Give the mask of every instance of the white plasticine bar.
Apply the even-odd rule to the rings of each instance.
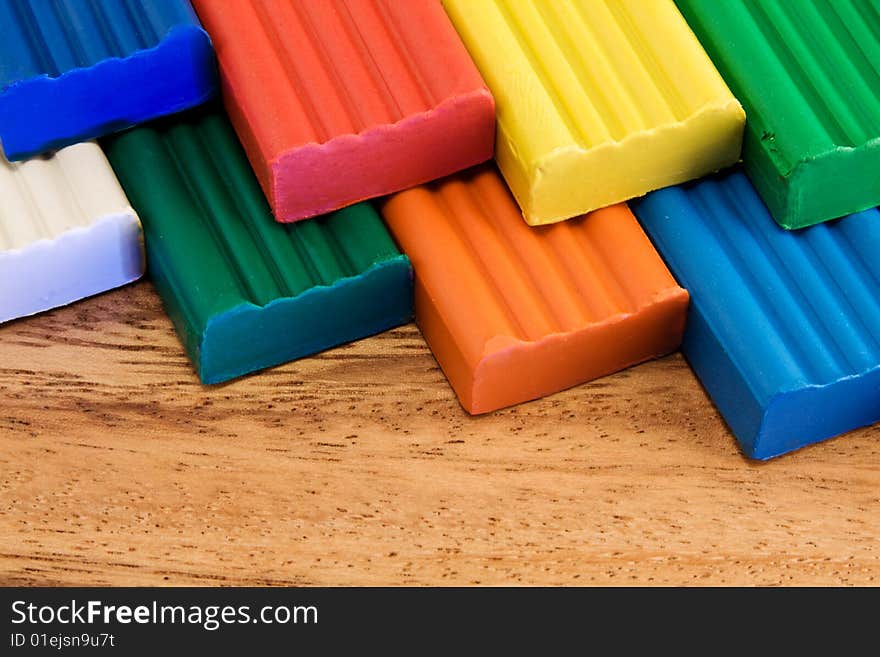
[[[145,264],[141,226],[100,147],[93,142],[66,147],[50,157],[36,157],[23,162],[10,163],[0,156],[0,322],[37,313],[126,284],[142,276]]]

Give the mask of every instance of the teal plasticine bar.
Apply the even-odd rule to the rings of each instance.
[[[399,252],[374,209],[363,203],[312,220],[286,225],[276,223],[258,183],[228,121],[220,108],[212,107],[156,122],[106,139],[107,155],[144,225],[149,273],[203,383],[218,383],[376,333],[410,320],[412,313],[412,271],[407,257]]]

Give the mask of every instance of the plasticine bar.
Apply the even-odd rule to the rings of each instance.
[[[680,343],[689,295],[676,284],[626,206],[613,206],[562,224],[534,229],[523,223],[517,205],[494,167],[484,166],[434,184],[402,192],[385,201],[381,211],[396,240],[411,259],[415,272],[415,306],[417,323],[465,409],[471,413],[482,413],[544,396],[674,350]]]
[[[0,153],[0,322],[30,315],[63,305],[128,283],[140,277],[145,269],[140,224],[99,146],[92,142],[63,148],[50,158],[36,158],[20,163],[9,163]]]
[[[276,223],[237,139],[222,110],[212,107],[153,123],[107,139],[107,154],[144,222],[149,271],[183,343],[203,383],[216,383],[307,355],[405,323],[412,316],[412,275],[408,259],[398,251],[373,208],[361,204],[321,218],[287,226]]]
[[[654,189],[692,179],[734,163],[739,159],[745,115],[670,0],[442,0],[445,7],[495,97],[498,112],[497,161],[530,225],[556,222],[641,195]]]
[[[96,137],[202,103],[216,92],[216,72],[211,44],[187,0],[98,0],[84,1],[4,0],[0,5],[0,135],[7,157],[13,161]]]
[[[856,0],[813,0],[809,2],[781,2],[777,0],[727,0],[720,2],[677,0],[678,5],[738,98],[743,102],[749,118],[742,152],[745,170],[778,223],[788,229],[799,228],[877,206],[880,202],[880,94],[880,27],[876,3]]]
[[[492,158],[495,130],[494,102],[437,0],[304,0],[276,2],[272,0],[196,0],[195,5],[216,46],[227,109],[278,220],[293,221],[331,211],[358,201],[394,192],[443,176]]]
[[[658,191],[635,203],[633,209],[678,280],[690,291],[692,302],[682,350],[737,438],[744,453],[751,458],[766,459],[880,420],[880,300],[876,294],[880,277],[880,212],[873,210],[796,232],[786,231],[770,220],[769,212],[740,168],[730,173],[693,184]]]

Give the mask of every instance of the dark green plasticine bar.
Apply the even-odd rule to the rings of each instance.
[[[408,321],[412,313],[412,277],[409,261],[397,249],[372,206],[362,203],[315,219],[287,225],[276,223],[243,151],[223,112],[215,107],[156,122],[106,139],[106,153],[133,205],[138,208],[144,227],[149,273],[203,383],[217,383],[373,334]]]
[[[777,222],[787,229],[800,228],[880,205],[880,19],[876,2],[865,0],[676,0],[678,6],[734,93],[746,109],[747,124],[742,156],[746,171]]]

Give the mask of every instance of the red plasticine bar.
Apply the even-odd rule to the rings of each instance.
[[[495,123],[494,100],[438,1],[425,0],[194,0],[194,5],[214,44],[220,67],[225,105],[278,221],[296,221],[439,178],[491,158],[494,146]]]

